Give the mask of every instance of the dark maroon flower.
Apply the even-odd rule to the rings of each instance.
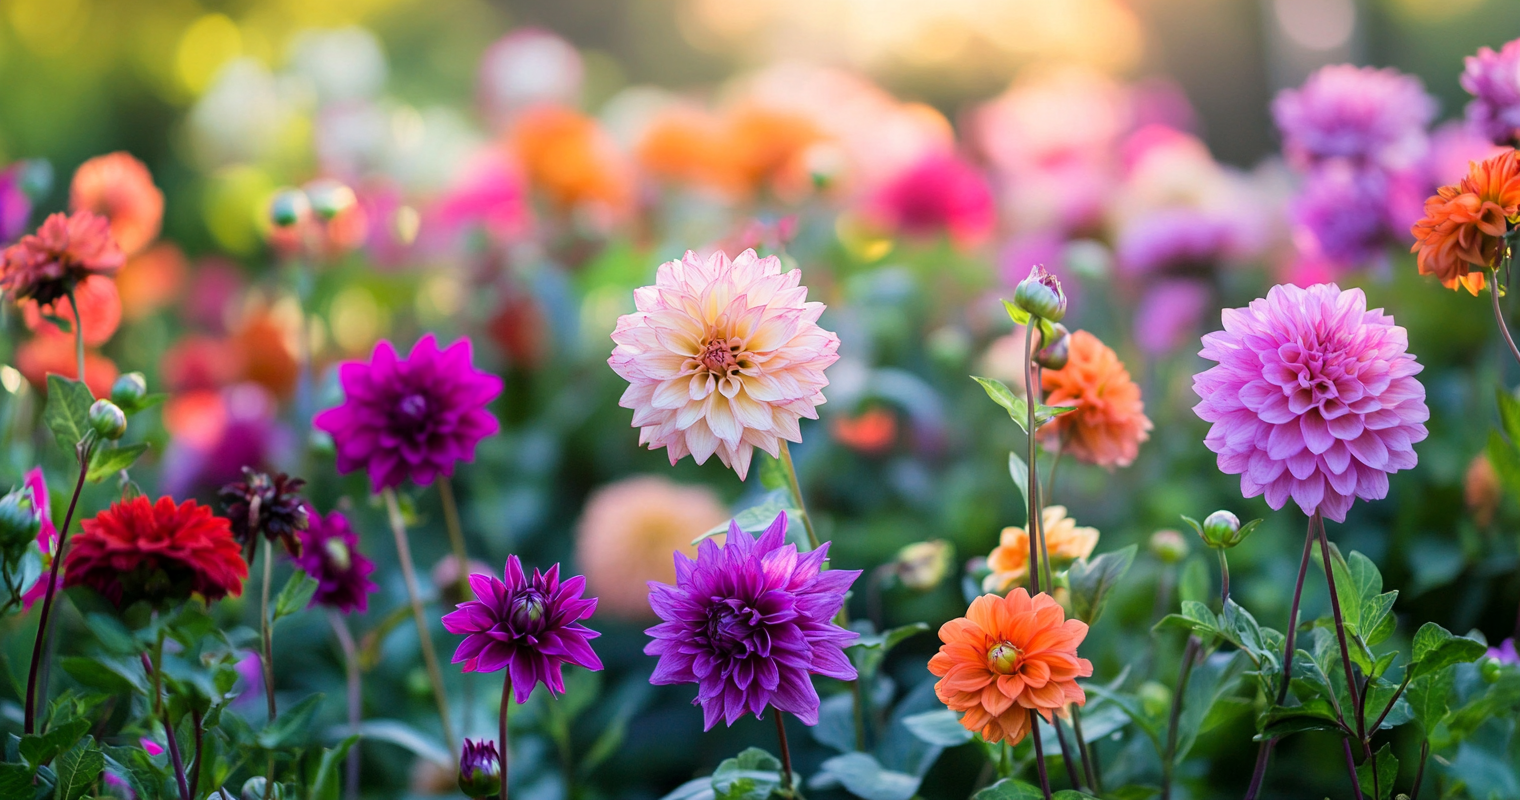
[[[86,211],[68,215],[56,213],[49,216],[34,234],[26,236],[0,254],[0,290],[9,293],[14,300],[34,299],[40,305],[50,305],[69,294],[78,283],[90,275],[112,275],[125,263],[125,256],[112,237],[108,219]]]
[[[296,533],[299,543],[299,554],[293,557],[294,563],[319,583],[308,607],[320,605],[334,608],[346,614],[355,611],[362,613],[367,610],[367,596],[378,588],[368,577],[374,571],[374,564],[358,550],[358,537],[344,514],[335,510],[324,516],[308,504],[303,509],[309,522],[305,529]]]
[[[281,542],[293,556],[300,551],[295,534],[308,526],[308,514],[305,502],[299,493],[306,483],[303,479],[290,477],[284,473],[271,474],[257,471],[245,466],[243,470],[244,480],[230,483],[220,489],[218,493],[231,524],[234,537],[246,549],[260,536]]]
[[[502,390],[502,381],[497,377],[472,367],[470,339],[464,338],[440,351],[432,333],[418,341],[406,359],[400,359],[390,341],[378,342],[369,362],[345,362],[338,372],[346,397],[343,405],[318,413],[313,420],[315,427],[333,435],[337,468],[342,474],[366,468],[375,492],[398,485],[408,478],[420,485],[429,485],[439,475],[450,476],[457,461],[472,461],[478,441],[499,431],[497,420],[486,407]]]

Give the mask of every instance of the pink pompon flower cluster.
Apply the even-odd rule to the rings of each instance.
[[[655,284],[635,290],[636,313],[620,317],[611,338],[617,344],[608,362],[616,373],[630,383],[619,404],[634,411],[632,425],[640,429],[640,444],[667,449],[672,465],[689,453],[700,465],[715,453],[744,479],[756,446],[776,457],[782,440],[801,442],[799,418],[817,419],[816,406],[824,403],[825,369],[837,359],[838,337],[816,324],[825,305],[807,301],[800,270],[783,271],[780,259],[746,250],[731,261],[721,250],[704,259],[693,252],[659,267]]]
[[[1203,336],[1202,357],[1219,363],[1194,377],[1194,390],[1202,400],[1193,408],[1200,418],[1213,424],[1204,442],[1218,455],[1218,466],[1224,473],[1241,475],[1242,492],[1248,497],[1264,494],[1270,507],[1281,508],[1291,497],[1307,515],[1319,511],[1334,521],[1343,521],[1355,499],[1380,499],[1388,494],[1388,475],[1417,464],[1413,445],[1428,436],[1424,423],[1429,417],[1424,388],[1415,377],[1423,368],[1407,350],[1407,332],[1379,309],[1368,310],[1361,289],[1342,290],[1332,283],[1305,288],[1281,284],[1246,308],[1223,310],[1224,330]]]
[[[1464,70],[1460,80],[1461,86],[1475,98],[1466,106],[1466,119],[1469,127],[1496,144],[1515,145],[1520,128],[1520,39],[1509,42],[1497,51],[1487,47],[1481,47],[1475,55],[1466,57]]]

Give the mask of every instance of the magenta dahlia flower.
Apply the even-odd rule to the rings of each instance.
[[[466,636],[452,658],[453,663],[463,663],[462,672],[492,672],[508,668],[516,702],[524,704],[535,687],[542,682],[553,694],[563,693],[562,665],[567,663],[598,672],[604,667],[588,641],[601,635],[578,623],[592,616],[597,606],[597,598],[582,598],[586,579],[578,575],[561,582],[558,563],[545,574],[536,569],[529,580],[516,556],[508,556],[502,580],[483,574],[471,574],[470,585],[477,599],[459,604],[456,610],[441,618],[447,631]]]
[[[1273,116],[1284,139],[1285,152],[1301,167],[1309,167],[1328,159],[1345,158],[1362,165],[1398,170],[1415,166],[1428,148],[1426,129],[1436,114],[1436,101],[1426,93],[1419,79],[1393,70],[1340,64],[1323,67],[1308,78],[1301,88],[1283,90],[1272,103]]]
[[[703,707],[705,729],[710,729],[722,718],[728,726],[747,712],[760,716],[767,705],[793,714],[806,725],[817,725],[820,700],[808,675],[817,674],[842,680],[855,680],[856,671],[842,649],[859,635],[832,623],[859,570],[823,570],[829,544],[803,554],[786,541],[787,518],[783,512],[757,540],[732,522],[723,547],[710,538],[702,541],[695,561],[676,552],[677,581],[674,586],[650,581],[650,605],[663,622],[645,631],[653,638],[644,653],[660,658],[650,681],[656,685],[695,683],[700,687],[693,703]]]
[[[1460,79],[1461,86],[1475,98],[1466,106],[1466,118],[1470,127],[1496,144],[1513,145],[1520,130],[1520,38],[1506,44],[1497,52],[1487,47],[1480,48],[1476,55],[1466,57],[1464,71]]]
[[[369,362],[346,362],[339,367],[339,376],[346,398],[342,405],[318,413],[313,420],[314,427],[332,434],[336,450],[336,465],[340,474],[366,468],[375,492],[401,484],[408,477],[421,486],[430,484],[438,475],[450,476],[457,461],[472,461],[478,441],[499,431],[499,423],[486,407],[502,391],[502,379],[473,367],[471,341],[465,337],[440,351],[432,333],[419,339],[406,359],[399,359],[392,343],[382,340],[377,344]]]
[[[1319,511],[1333,520],[1342,522],[1355,499],[1376,500],[1387,495],[1389,474],[1416,466],[1414,444],[1427,438],[1425,389],[1415,377],[1423,368],[1407,350],[1407,332],[1379,309],[1368,310],[1361,289],[1342,290],[1334,284],[1319,284],[1306,288],[1281,284],[1247,308],[1223,310],[1224,330],[1204,335],[1201,356],[1219,363],[1195,376],[1194,389],[1202,401],[1193,408],[1199,417],[1213,425],[1204,443],[1218,455],[1218,467],[1227,474],[1239,474],[1245,497],[1264,494],[1269,505],[1277,510],[1291,497],[1307,515]]]
[[[367,596],[378,588],[369,578],[374,569],[374,563],[358,551],[359,538],[346,516],[337,510],[324,516],[308,503],[305,507],[307,527],[294,533],[299,543],[299,555],[292,558],[301,569],[319,583],[308,607],[320,605],[334,608],[345,614],[356,610],[361,613],[367,611]]]
[[[756,446],[776,457],[781,440],[800,442],[799,417],[817,418],[816,406],[826,402],[821,390],[828,382],[823,370],[837,360],[838,337],[816,324],[825,305],[806,301],[807,288],[800,285],[801,270],[784,271],[777,256],[760,257],[748,249],[732,260],[720,250],[705,260],[689,250],[683,259],[660,265],[655,284],[635,290],[636,313],[620,317],[611,338],[617,345],[608,361],[616,373],[630,383],[619,404],[634,411],[632,425],[640,429],[640,444],[666,448],[672,465],[689,453],[700,465],[715,453],[743,479]]]

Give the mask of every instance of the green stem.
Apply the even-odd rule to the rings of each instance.
[[[390,523],[398,552],[398,557],[407,588],[424,661],[430,680],[445,742],[449,752],[457,757],[458,753],[452,731],[448,706],[441,673],[433,646],[426,616],[424,612],[415,570],[412,560],[405,524],[394,489],[386,488],[384,494]]]
[[[790,491],[804,525],[811,549],[817,550],[821,544],[817,536],[809,513],[807,512],[800,487],[798,475],[786,440],[782,439],[779,446],[780,460],[785,471],[789,484]]]
[[[1352,712],[1355,719],[1356,736],[1366,756],[1370,754],[1365,734],[1365,723],[1358,685],[1355,677],[1346,635],[1344,622],[1333,573],[1333,563],[1322,516],[1317,509],[1313,517],[1318,536],[1337,637],[1341,652],[1348,692],[1352,700],[1353,706]]]
[[[1173,695],[1168,731],[1166,750],[1162,761],[1163,779],[1161,796],[1162,800],[1169,800],[1171,795],[1172,779],[1175,766],[1177,744],[1183,699],[1200,645],[1200,640],[1195,636],[1189,636],[1180,669],[1177,687]]]
[[[81,384],[85,384],[85,345],[83,333],[81,312],[73,289],[71,288],[68,293],[69,300],[73,313],[75,324],[77,379]]]
[[[272,627],[270,623],[269,607],[273,560],[272,543],[267,537],[263,537],[263,565],[260,613],[260,629],[262,648],[262,667],[265,689],[268,720],[272,724],[277,718],[277,709],[275,696],[272,648]]]
[[[1513,358],[1520,364],[1520,349],[1513,338],[1506,322],[1499,303],[1499,285],[1497,275],[1497,268],[1491,268],[1488,275],[1489,283],[1489,292],[1491,297],[1492,307],[1497,325]]]
[[[1095,758],[1096,747],[1090,747],[1086,740],[1082,730],[1081,721],[1081,706],[1072,705],[1071,716],[1073,729],[1079,752],[1082,758],[1084,775],[1088,787],[1098,794],[1102,795],[1102,785]]]
[[[1031,596],[1041,593],[1040,568],[1041,542],[1043,535],[1036,463],[1036,412],[1038,405],[1035,396],[1033,361],[1034,350],[1033,345],[1037,322],[1036,318],[1032,317],[1026,327],[1026,355],[1025,368],[1027,428],[1027,455],[1026,464],[1028,472],[1028,520],[1027,535],[1029,546],[1028,570]]]
[[[1230,577],[1225,548],[1217,548],[1220,565],[1222,585],[1221,595],[1222,599],[1221,610],[1227,607],[1229,603],[1230,587]]]
[[[467,602],[474,597],[469,580],[469,561],[459,511],[449,476],[439,476],[437,482],[444,513],[445,522],[458,572],[457,584],[461,602]]]

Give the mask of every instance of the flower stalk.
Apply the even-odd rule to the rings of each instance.
[[[1354,672],[1346,636],[1344,622],[1333,573],[1333,563],[1322,516],[1317,510],[1311,519],[1317,531],[1333,616],[1349,693],[1352,699],[1357,738],[1366,756],[1370,754],[1366,738],[1362,707],[1364,696],[1358,687]]]
[[[779,444],[780,461],[788,479],[789,489],[803,523],[811,549],[815,550],[819,548],[820,542],[816,534],[811,517],[806,508],[801,489],[797,471],[786,440],[780,439]]]
[[[1161,799],[1168,800],[1171,796],[1172,782],[1175,765],[1180,722],[1183,700],[1194,664],[1202,644],[1196,635],[1190,635],[1185,648],[1176,688],[1173,694],[1168,729],[1167,743],[1162,761],[1162,784]]]
[[[74,335],[76,346],[77,379],[81,384],[85,384],[85,346],[82,323],[82,317],[75,290],[70,288],[68,296],[74,319]]]
[[[1044,800],[1053,800],[1053,797],[1047,772],[1041,737],[1039,730],[1040,715],[1032,709],[1028,712],[1030,716],[1030,732],[1034,750],[1038,777]]]
[[[329,619],[344,655],[345,665],[347,711],[350,735],[358,735],[362,712],[361,675],[358,647],[342,615],[334,610],[329,612]],[[346,800],[357,800],[360,775],[359,743],[357,740],[346,755],[344,796]]]
[[[785,729],[783,712],[772,705],[777,731],[782,769],[781,795],[788,798],[795,797],[793,786],[792,768],[787,737]]]
[[[1512,357],[1520,364],[1520,347],[1517,346],[1504,317],[1499,300],[1500,285],[1498,279],[1498,269],[1496,267],[1489,270],[1489,292],[1496,323],[1499,329]]]
[[[405,523],[394,489],[386,488],[383,493],[403,575],[407,588],[424,661],[430,680],[446,746],[452,755],[458,753],[453,736],[447,699],[437,658],[432,642],[411,555]]]
[[[437,483],[444,514],[445,525],[449,535],[458,573],[457,581],[460,603],[474,598],[469,581],[469,563],[460,516],[450,477],[446,475],[439,475]]]
[[[53,556],[48,577],[29,669],[24,707],[24,733],[29,734],[36,733],[37,685],[41,660],[47,638],[47,632],[57,588],[59,571],[67,552],[69,530],[85,480],[90,456],[93,449],[93,439],[87,435],[86,440],[76,444],[76,459],[79,469],[79,473],[62,526],[58,530],[58,547]]]
[[[1025,362],[1027,427],[1028,510],[1029,570],[1030,594],[1041,593],[1040,569],[1040,555],[1043,549],[1043,536],[1038,487],[1038,474],[1036,468],[1036,412],[1038,404],[1035,398],[1034,369],[1033,363],[1034,353],[1033,344],[1037,329],[1038,319],[1032,316],[1026,326],[1026,358]]]
[[[499,713],[498,741],[501,791],[499,800],[508,800],[509,796],[508,717],[512,694],[511,669],[503,669],[503,683]]]

